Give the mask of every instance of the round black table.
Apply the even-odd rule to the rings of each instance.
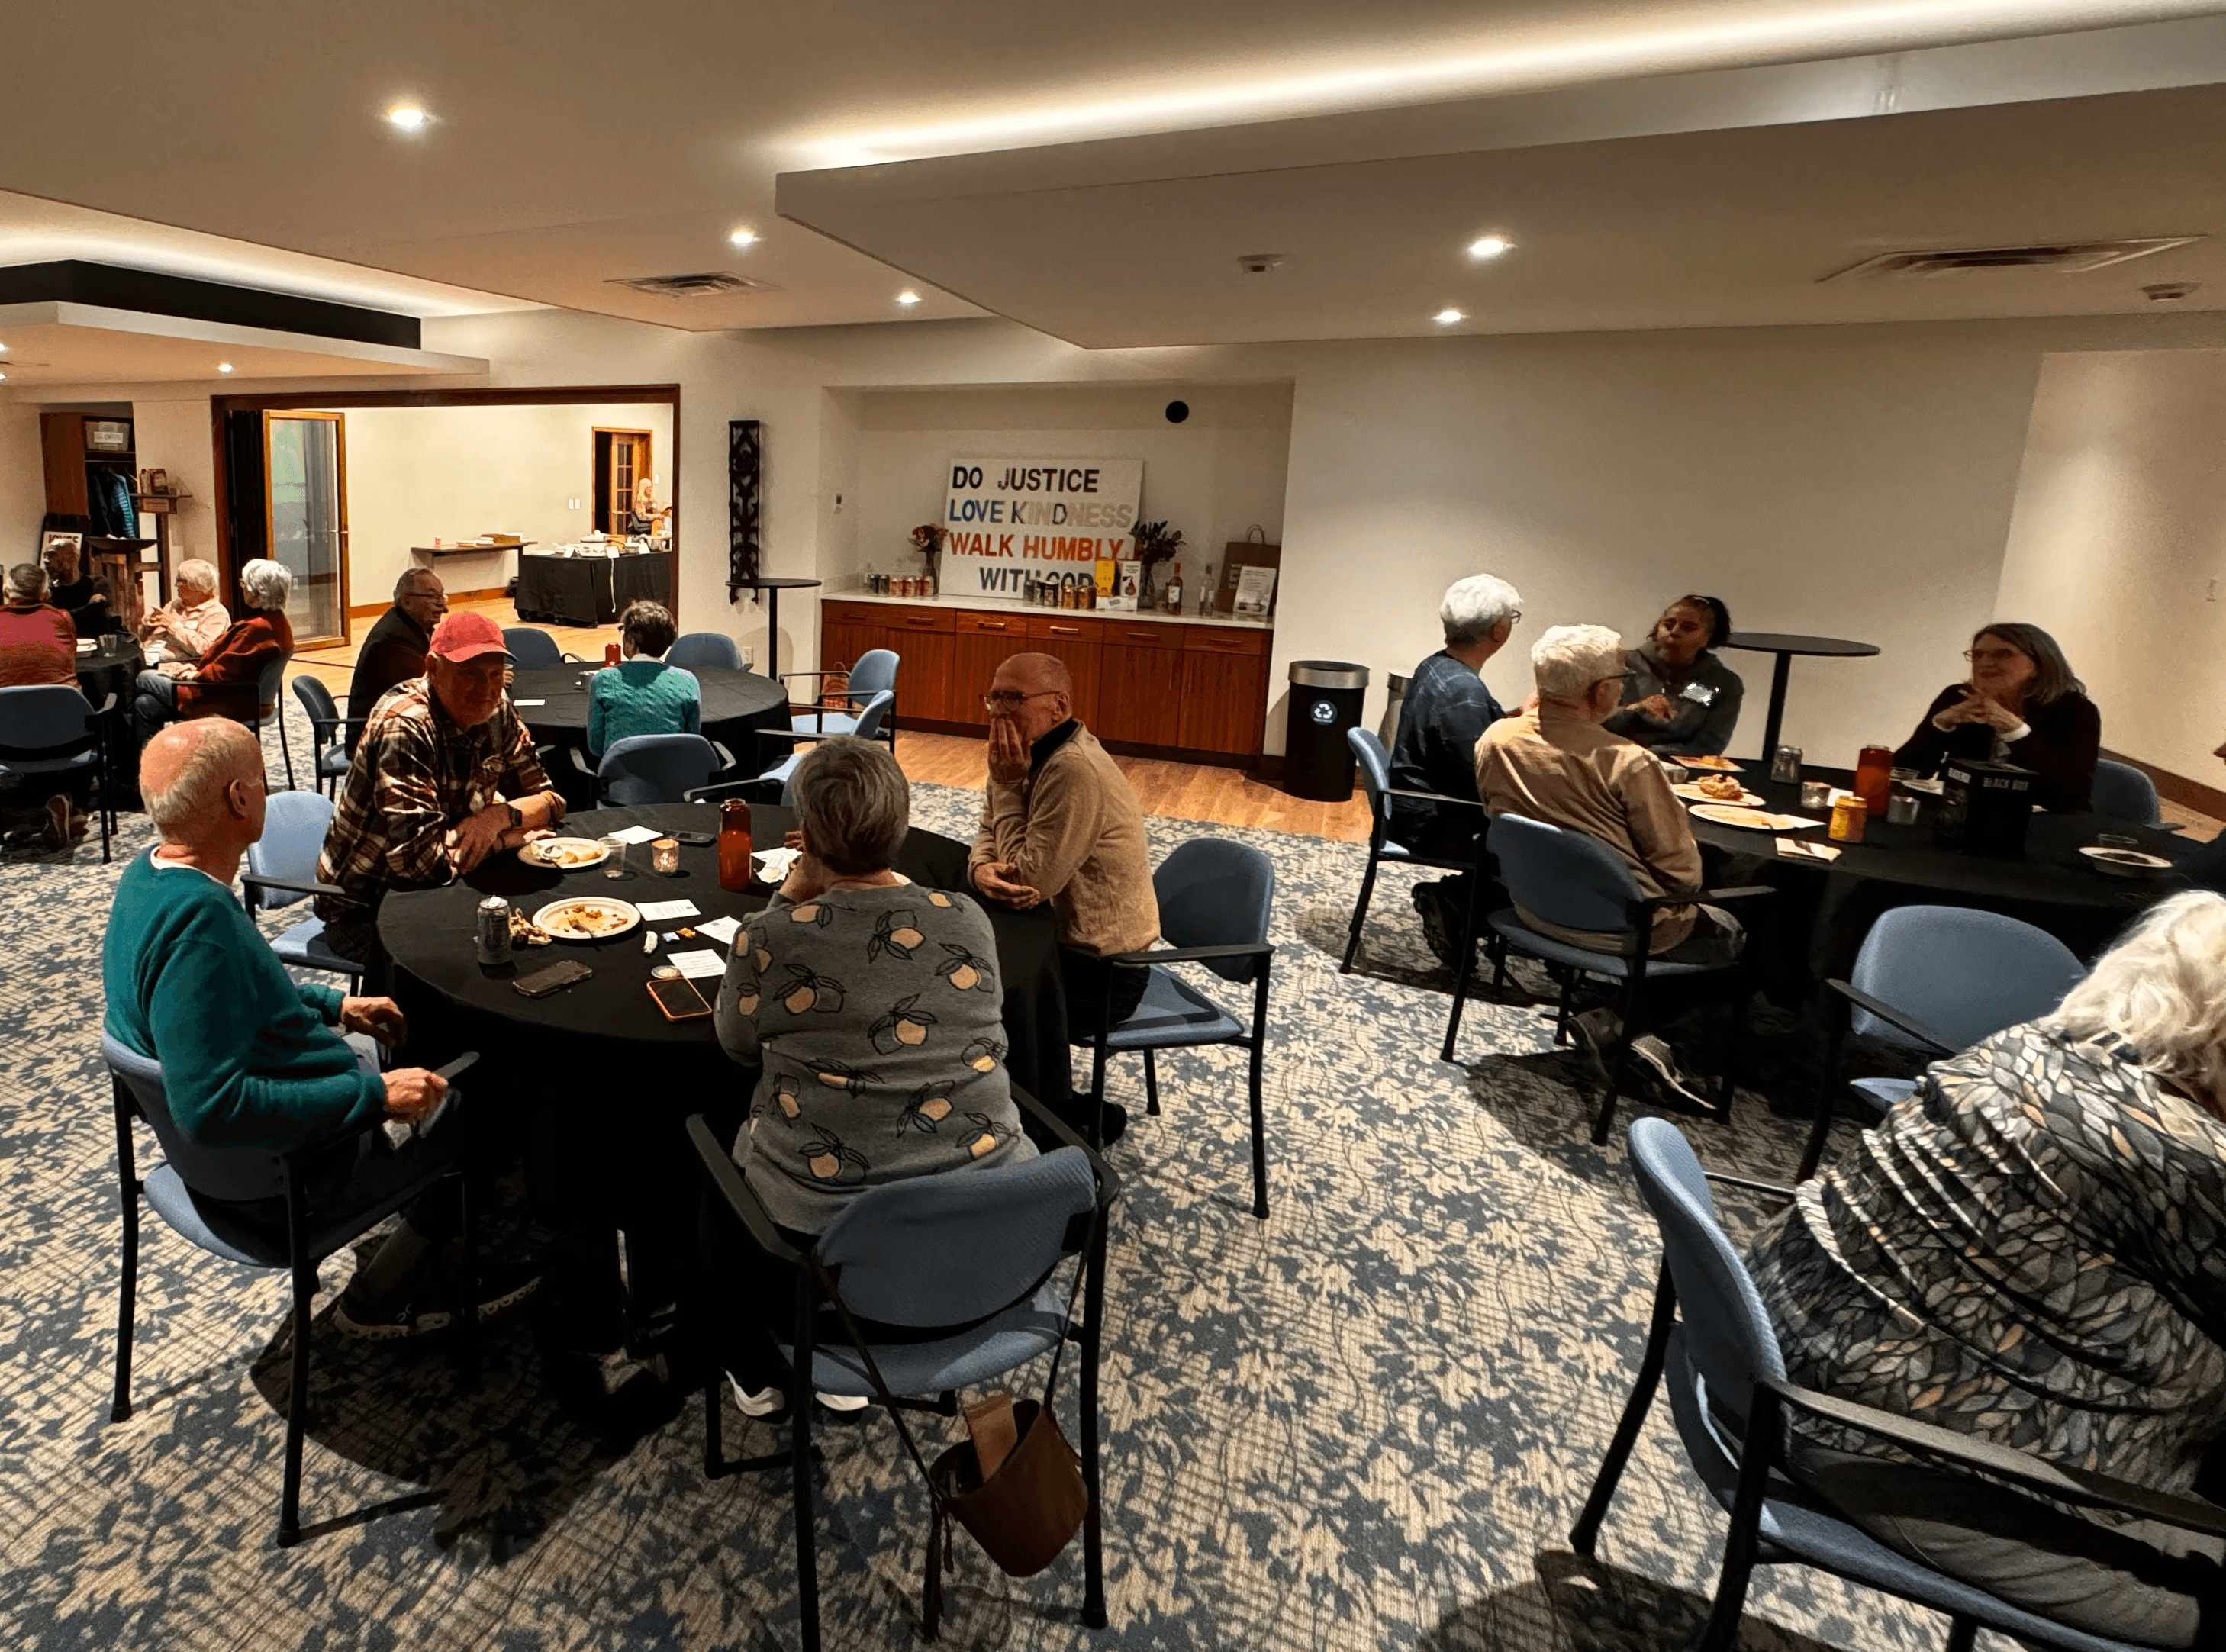
[[[728,581],[730,602],[735,591],[744,589],[766,592],[768,619],[768,656],[769,675],[778,677],[779,671],[779,650],[778,602],[779,592],[785,589],[817,588],[824,583],[821,580],[794,577],[772,578],[768,577]]]
[[[740,777],[758,774],[792,749],[786,742],[762,748],[754,731],[791,728],[786,691],[779,682],[747,670],[700,669],[691,671],[700,683],[703,734],[733,753]],[[569,664],[517,669],[510,693],[513,705],[536,740],[570,747],[586,755],[591,665]],[[593,807],[593,785],[569,759],[550,765],[550,777],[572,807]]]
[[[665,945],[662,934],[722,916],[744,917],[765,905],[771,888],[730,893],[718,885],[716,847],[682,846],[678,876],[648,872],[646,846],[628,849],[628,876],[609,880],[600,866],[564,873],[526,866],[507,851],[446,887],[389,894],[379,909],[378,937],[394,962],[392,992],[410,1020],[403,1061],[435,1065],[468,1048],[482,1053],[467,1084],[466,1153],[485,1171],[526,1152],[536,1217],[558,1237],[548,1260],[563,1321],[587,1348],[608,1348],[626,1324],[639,1339],[658,1306],[684,1294],[696,1250],[696,1198],[703,1174],[684,1131],[688,1115],[701,1113],[722,1141],[740,1129],[755,1079],[719,1047],[711,1019],[665,1021],[645,987],[666,950],[728,950],[701,936]],[[1055,922],[1047,907],[1021,913],[983,903],[996,940],[1008,1067],[1015,1081],[1038,1096],[1065,1098],[1068,1077],[1066,1030]],[[652,922],[601,943],[557,943],[519,951],[512,963],[485,968],[475,961],[472,931],[477,903],[498,893],[529,914],[564,894],[612,897],[636,904],[689,899],[703,916]],[[585,812],[567,820],[567,833],[591,837],[630,825],[714,832],[717,811],[706,805],[677,804]],[[964,890],[968,845],[914,829],[894,859],[897,868],[925,886]],[[513,979],[566,958],[587,963],[594,976],[538,1000],[512,989]],[[793,821],[789,810],[761,804],[752,812],[754,846],[777,848]],[[626,1285],[614,1268],[614,1229],[626,1235]],[[655,956],[642,952],[643,927],[660,936]],[[720,982],[707,976],[696,984],[714,1002]]]
[[[1769,927],[1767,948],[1780,1001],[1808,995],[1824,978],[1847,975],[1865,935],[1882,912],[1897,905],[1927,904],[1979,907],[2020,919],[2056,936],[2083,959],[2091,959],[2134,916],[2167,890],[2164,877],[2130,880],[2098,872],[2076,852],[2103,832],[2135,838],[2149,853],[2176,859],[2195,848],[2173,836],[2133,822],[2093,814],[2032,814],[2022,859],[2012,861],[1942,849],[1931,842],[1937,798],[1927,796],[1915,823],[1898,826],[1873,816],[1860,844],[1831,844],[1823,828],[1772,835],[1689,816],[1695,839],[1734,881],[1768,881],[1781,891],[1766,912],[1752,908],[1746,916]],[[1798,785],[1770,781],[1751,767],[1739,778],[1774,811],[1822,820],[1822,814],[1798,807]],[[1776,846],[1782,838],[1824,843],[1842,852],[1830,862],[1782,855]],[[1811,769],[1809,777],[1845,785],[1846,772]]]
[[[1835,658],[1874,657],[1881,651],[1878,645],[1860,642],[1797,634],[1734,632],[1723,645],[1736,649],[1771,653],[1776,655],[1761,755],[1765,766],[1778,748],[1790,672],[1790,659],[1796,655]]]
[[[130,718],[137,675],[146,668],[143,650],[128,632],[116,631],[99,636],[96,648],[76,656],[76,675],[80,689],[97,713],[110,695],[116,698],[103,723],[104,748],[108,759],[108,772],[102,777],[104,797],[114,797],[135,791],[137,753],[130,732]]]

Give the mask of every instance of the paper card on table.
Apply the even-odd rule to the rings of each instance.
[[[639,903],[637,908],[645,920],[658,921],[701,916],[700,912],[692,900],[684,899],[666,901]]]
[[[539,707],[545,706],[547,702],[545,699],[535,698],[512,700],[512,703],[515,707]]]
[[[731,917],[723,917],[694,925],[697,935],[730,947],[741,928],[740,920]]]
[[[651,842],[663,835],[656,829],[636,825],[618,829],[605,835],[632,845],[635,845]]]
[[[1781,855],[1795,858],[1811,859],[1828,862],[1837,859],[1841,852],[1839,848],[1813,842],[1781,837],[1778,842]]]
[[[715,950],[703,950],[667,952],[667,961],[680,971],[683,976],[691,978],[706,978],[723,976],[727,964]]]
[[[790,848],[783,847],[754,853],[753,858],[758,879],[765,883],[779,883],[784,881],[801,851]]]

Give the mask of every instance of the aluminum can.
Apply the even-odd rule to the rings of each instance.
[[[1835,802],[1828,830],[1829,839],[1839,842],[1859,843],[1863,841],[1868,816],[1868,807],[1860,797],[1849,795],[1841,797]]]
[[[491,895],[483,899],[476,907],[474,933],[475,956],[481,965],[498,965],[509,961],[511,955],[511,903],[503,897]]]

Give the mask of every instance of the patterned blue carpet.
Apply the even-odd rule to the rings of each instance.
[[[1545,1019],[1527,1004],[1476,1005],[1456,1067],[1434,1059],[1447,1001],[1396,873],[1385,875],[1359,973],[1335,969],[1364,852],[1355,845],[1154,820],[1154,856],[1209,830],[1264,849],[1279,876],[1274,1041],[1268,1068],[1274,1217],[1250,1217],[1240,1052],[1177,1055],[1162,1064],[1163,1117],[1143,1118],[1139,1071],[1117,1064],[1113,1091],[1138,1116],[1116,1155],[1129,1190],[1113,1234],[1104,1398],[1110,1630],[1081,1627],[1079,1545],[1034,1580],[1013,1581],[962,1540],[943,1637],[951,1645],[1034,1649],[1658,1649],[1690,1634],[1711,1589],[1722,1521],[1681,1462],[1664,1414],[1650,1423],[1593,1564],[1571,1556],[1565,1540],[1626,1392],[1650,1300],[1657,1249],[1615,1145],[1596,1152]],[[137,1415],[107,1424],[118,1238],[111,1119],[97,1056],[101,925],[122,856],[148,843],[143,817],[130,816],[112,867],[90,847],[0,864],[0,1163],[9,1214],[0,1241],[0,1643],[13,1649],[698,1649],[795,1645],[795,1589],[785,1476],[702,1481],[697,1407],[619,1445],[588,1433],[550,1395],[529,1334],[506,1321],[480,1393],[461,1395],[439,1357],[343,1344],[321,1307],[304,1496],[311,1521],[403,1502],[280,1552],[271,1543],[283,1435],[284,1282],[200,1255],[151,1223],[142,1260]],[[887,1649],[915,1642],[927,1500],[884,1417],[823,1430],[821,1560],[829,1646]],[[1937,1646],[1945,1622],[1798,1570],[1760,1576],[1748,1609],[1752,1648]],[[1748,1097],[1732,1128],[1682,1121],[1711,1164],[1782,1180],[1798,1152],[1797,1129]],[[965,836],[978,796],[921,786],[916,823]],[[728,1410],[728,1451],[773,1449],[771,1434]]]

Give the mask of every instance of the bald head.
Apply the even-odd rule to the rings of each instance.
[[[1020,688],[1025,692],[1048,691],[1072,695],[1073,687],[1071,672],[1066,664],[1057,657],[1044,653],[1024,653],[1009,657],[998,674],[1000,683],[1004,681],[1007,669],[1015,673],[1011,686]]]
[[[1031,743],[1075,716],[1072,676],[1065,662],[1046,653],[1033,652],[1012,655],[1001,664],[992,681],[990,696],[997,707],[994,717],[1014,725],[1024,740]]]
[[[233,782],[245,782],[254,799],[254,830],[244,839],[252,842],[259,834],[264,775],[260,743],[241,725],[218,716],[175,722],[156,732],[142,753],[139,774],[142,797],[163,842],[198,848],[209,840],[238,835],[244,828],[244,799],[231,791]]]

